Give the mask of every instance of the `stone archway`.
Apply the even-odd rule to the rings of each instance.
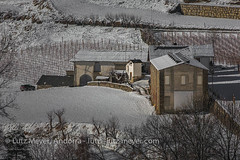
[[[84,86],[88,84],[86,83],[93,80],[92,79],[89,75],[85,74],[81,76],[80,79],[80,86]]]

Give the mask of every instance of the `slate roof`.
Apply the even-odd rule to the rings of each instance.
[[[42,75],[38,82],[37,81],[37,85],[50,85],[54,87],[67,86],[73,86],[74,77],[72,76],[63,76],[47,75]]]
[[[214,57],[214,55],[213,46],[210,44],[206,45],[202,45],[194,46],[189,46],[189,48],[192,54],[196,57]]]
[[[161,70],[175,66],[183,64],[187,64],[193,66],[206,70],[208,70],[207,68],[198,61],[194,59],[183,55],[182,53],[178,52],[173,54],[168,54],[151,60],[150,59],[151,65],[152,63],[157,70]]]
[[[167,55],[169,53],[174,53],[186,48],[188,48],[188,46],[179,46],[175,45],[169,46],[160,46],[150,45],[149,48],[149,56],[150,60],[156,58],[161,57],[159,56]]]
[[[139,59],[135,59],[127,61],[130,62],[131,61],[133,63],[141,63],[143,62]]]
[[[149,56],[150,60],[161,56],[166,55],[170,53],[173,53],[180,52],[184,55],[192,58],[195,57],[214,57],[213,46],[210,44],[206,45],[202,45],[188,46],[180,46],[176,45],[166,46],[153,46],[155,45],[149,46]]]
[[[138,59],[142,61],[143,62],[147,62],[148,53],[147,52],[135,51],[133,52],[129,51],[123,52],[125,51],[100,51],[87,51],[81,50],[76,54],[74,58],[69,61],[73,62],[80,61],[99,62],[127,62],[132,59]]]

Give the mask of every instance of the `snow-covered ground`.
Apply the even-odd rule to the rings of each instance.
[[[134,92],[127,92],[120,90],[110,88],[102,87],[93,87],[88,86],[84,87],[75,87],[71,88],[67,87],[54,88],[38,90],[34,91],[18,92],[15,103],[18,105],[18,109],[12,110],[9,112],[15,115],[15,121],[20,123],[39,122],[47,122],[47,118],[46,113],[54,109],[57,110],[65,107],[66,113],[65,117],[68,122],[82,122],[91,123],[93,118],[97,120],[105,121],[112,117],[116,116],[119,120],[121,124],[134,125],[140,124],[145,120],[148,115],[154,114],[154,107],[150,105],[150,103],[145,97],[141,96]],[[7,119],[3,121],[8,122]],[[15,88],[19,89],[16,85]]]
[[[132,44],[142,44],[140,31],[135,29],[103,27],[75,26],[75,25],[67,27],[62,24],[56,24],[54,19],[60,19],[63,15],[67,16],[71,15],[80,19],[94,15],[98,15],[100,19],[105,18],[106,14],[110,13],[114,15],[124,13],[141,17],[143,23],[153,23],[165,27],[172,26],[181,27],[206,28],[217,28],[240,29],[240,20],[220,19],[186,16],[166,13],[168,6],[164,5],[164,1],[154,0],[156,1],[147,1],[143,0],[139,1],[135,0],[128,1],[124,0],[122,1],[116,0],[112,1],[108,0],[93,0],[89,1],[83,0],[48,0],[41,6],[49,6],[53,9],[43,8],[37,5],[34,5],[32,0],[12,0],[8,1],[4,0],[0,0],[0,10],[3,11],[10,10],[15,12],[19,15],[26,15],[31,19],[19,20],[21,21],[11,20],[6,20],[2,23],[0,23],[0,33],[11,33],[15,42],[15,46],[22,48],[25,48],[29,46],[39,46],[42,44],[47,44],[62,41],[87,39],[85,40],[94,39],[109,39],[116,40]],[[31,17],[41,20],[41,24],[32,23]]]
[[[166,27],[169,26],[183,27],[200,28],[206,28],[204,29],[213,28],[221,28],[236,29],[240,29],[240,24],[239,20],[235,20],[215,18],[211,18],[191,16],[186,16],[174,14],[170,14],[166,13],[166,9],[161,9],[161,12],[152,9],[151,7],[146,9],[142,9],[138,7],[134,8],[125,8],[111,5],[107,6],[99,5],[100,3],[95,4],[82,0],[67,0],[69,1],[61,0],[52,0],[53,3],[56,9],[60,11],[63,14],[67,15],[71,15],[77,18],[82,19],[80,18],[90,17],[90,15],[98,15],[102,19],[108,14],[114,14],[112,15],[120,14],[124,13],[130,15],[134,15],[141,18],[143,23],[152,23]],[[159,2],[160,4],[163,2]]]
[[[102,5],[105,6],[115,6],[127,8],[135,8],[148,9],[152,9],[158,11],[165,11],[169,7],[175,3],[181,3],[185,1],[181,0],[167,0],[169,1],[163,0],[89,0],[89,2],[96,4]],[[231,2],[231,0],[211,0],[210,3],[213,4],[225,4]],[[205,4],[207,2],[201,2]],[[200,1],[199,3],[201,3]]]

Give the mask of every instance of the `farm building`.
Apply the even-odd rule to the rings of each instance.
[[[192,103],[196,99],[205,97],[207,93],[208,89],[208,69],[198,61],[192,58],[188,58],[179,52],[173,54],[171,53],[151,60],[150,70],[151,72],[151,82],[150,86],[151,90],[151,99],[152,103],[155,107],[157,114],[168,113],[172,113],[178,111],[185,110],[188,109],[183,107],[188,104],[185,103]]]
[[[148,53],[146,52],[141,52],[133,51],[135,52],[125,51],[120,52],[106,51],[88,51],[80,50],[71,61],[72,62],[74,63],[74,85],[77,86],[83,86],[87,84],[87,82],[96,80],[96,77],[102,76],[109,77],[111,72],[116,71],[118,71],[116,73],[122,72],[126,72],[126,66],[129,60],[134,59],[138,59],[145,63],[147,62]]]
[[[128,75],[129,80],[130,82],[134,82],[142,78],[142,61],[138,59],[133,59],[135,60],[131,60],[127,63],[126,67],[126,71]]]
[[[206,67],[209,69],[210,65],[210,62],[213,61],[214,55],[213,47],[210,43],[209,45],[203,45],[185,46],[174,45],[164,46],[157,46],[153,45],[149,46],[149,56],[150,60],[161,56],[166,55],[169,53],[173,53],[180,52],[184,54],[184,55],[188,57],[197,59],[200,62]]]
[[[37,87],[38,89],[47,88],[53,87],[68,86],[73,86],[73,76],[70,75],[64,76],[47,75],[46,75],[42,75],[38,82],[37,83]]]

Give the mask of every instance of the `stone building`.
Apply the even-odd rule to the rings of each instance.
[[[208,87],[208,69],[198,61],[192,58],[189,58],[178,52],[173,54],[172,53],[150,60],[151,64],[150,66],[151,76],[150,88],[151,90],[151,100],[156,109],[157,114],[167,113],[171,113],[182,110],[189,109],[183,107],[189,103],[192,103],[194,99],[202,98],[207,95]]]
[[[134,82],[142,78],[142,61],[138,59],[132,59],[134,60],[130,60],[127,64],[126,67],[126,71],[128,75],[128,78],[130,82]]]
[[[72,62],[74,63],[74,85],[77,86],[82,86],[87,84],[87,82],[91,81],[95,81],[97,76],[99,77],[100,76],[109,77],[110,73],[117,70],[118,71],[126,71],[126,65],[128,61],[135,58],[141,60],[141,61],[146,63],[148,54],[147,52],[133,51],[135,52],[127,51],[90,51],[80,50],[71,61]]]

